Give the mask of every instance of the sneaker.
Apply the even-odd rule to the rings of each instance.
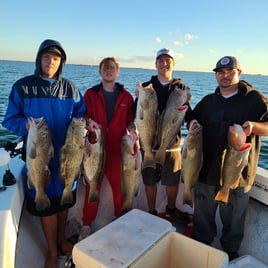
[[[78,241],[80,241],[86,238],[87,237],[91,234],[91,227],[88,225],[83,225],[80,230],[79,237],[78,236]]]
[[[148,211],[148,213],[153,215],[158,216],[158,214],[157,210],[153,210],[155,211]]]
[[[189,214],[187,212],[183,212],[177,209],[176,207],[172,209],[167,206],[166,207],[166,216],[168,217],[172,217],[176,218],[177,221],[181,223],[188,223],[189,221]]]
[[[237,258],[239,258],[239,254],[236,252],[227,252],[229,259],[229,261],[231,261]]]

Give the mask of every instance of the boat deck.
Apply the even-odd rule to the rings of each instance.
[[[40,268],[45,260],[46,246],[39,219],[40,218],[31,216],[26,210],[23,210],[18,238],[16,257],[16,268],[23,268],[27,267],[36,268]],[[251,255],[268,265],[268,257],[267,253],[268,245],[268,207],[253,199],[250,200],[246,221],[245,236],[240,249],[240,255]],[[114,220],[113,215],[113,207],[111,190],[107,180],[104,180],[101,192],[101,200],[97,217],[92,226],[92,231],[95,232]],[[69,210],[68,230],[67,237],[75,235],[78,231],[81,224],[84,195],[84,187],[81,181],[78,185],[77,202],[75,206]],[[134,200],[134,207],[146,211],[147,209],[143,185],[141,182],[139,195]],[[164,211],[166,203],[164,187],[160,186],[158,192],[157,207],[159,212]],[[191,222],[188,226],[173,222],[173,225],[177,232],[182,233],[191,237]],[[212,246],[218,249],[222,249],[220,245],[219,238],[221,231],[221,224],[218,216],[218,235],[215,239]],[[65,256],[59,259],[61,267],[64,267]],[[192,213],[189,207],[187,212]],[[180,190],[182,191],[183,184]],[[182,210],[184,209],[178,205]]]
[[[39,218],[31,215],[24,209],[23,203],[24,197],[22,181],[22,169],[25,163],[18,157],[14,157],[10,163],[10,169],[17,179],[17,184],[8,186],[6,190],[0,194],[0,224],[1,232],[0,245],[1,267],[12,267],[23,268],[28,267],[35,268],[39,268],[43,266],[47,249],[45,240],[40,223]],[[251,191],[251,197],[246,217],[245,234],[240,250],[240,255],[249,255],[254,257],[268,265],[268,200],[268,170],[258,168],[254,185]],[[101,200],[97,217],[92,226],[92,232],[99,230],[114,220],[113,213],[113,204],[111,190],[109,183],[104,179],[101,191]],[[69,210],[68,227],[67,238],[78,234],[82,223],[82,212],[85,188],[81,180],[79,179],[76,205]],[[133,207],[144,211],[148,211],[144,187],[141,179],[140,181],[139,195],[134,198]],[[158,185],[157,200],[156,204],[158,212],[163,212],[167,203],[165,189],[162,185]],[[180,185],[176,206],[181,210],[193,214],[193,209],[186,205],[182,205],[182,200],[183,184]],[[176,223],[172,224],[177,231],[191,237],[191,223],[187,226]],[[221,223],[218,215],[217,220],[218,234],[213,243],[214,247],[220,249],[219,237],[221,233]],[[61,267],[64,267],[64,261],[66,257],[60,258]],[[0,172],[1,178],[6,170],[5,169],[1,167]]]

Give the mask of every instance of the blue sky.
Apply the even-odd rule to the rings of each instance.
[[[211,71],[214,67],[217,60],[224,55],[234,55],[239,59],[244,73],[268,75],[268,0],[222,0],[218,1],[206,0],[174,0],[170,1],[136,0],[129,1],[125,0],[78,0],[74,1],[66,0],[48,0],[44,1],[34,0],[14,0],[9,1],[1,0],[0,5],[0,59],[34,61],[37,50],[40,44],[44,39],[51,38],[60,41],[67,53],[67,63],[90,64],[98,64],[103,57],[112,56],[117,58],[121,67],[155,68],[154,63],[156,51],[163,47],[172,48],[176,54],[175,70],[200,71]]]

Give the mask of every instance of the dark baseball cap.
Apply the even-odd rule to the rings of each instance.
[[[222,68],[229,68],[236,69],[240,70],[240,64],[239,62],[235,57],[231,56],[226,56],[222,57],[217,63],[216,66],[213,70],[215,72]]]
[[[46,48],[41,52],[45,53],[43,52],[48,52],[46,53],[50,52],[55,54],[61,57],[62,59],[63,57],[62,51],[57,47],[55,46],[51,46]]]

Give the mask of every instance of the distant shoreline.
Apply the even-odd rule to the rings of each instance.
[[[66,63],[66,67],[68,65],[73,66],[77,66],[94,67],[98,67],[98,65],[91,64],[75,63]],[[128,67],[120,66],[120,68],[129,69],[142,70],[146,70],[153,71],[155,70],[154,68],[150,69],[151,68],[133,67]],[[174,69],[175,72],[183,72],[187,73],[191,72],[202,73],[214,73],[211,71],[212,72],[206,71],[193,71],[177,69]],[[0,61],[11,62],[15,62],[30,63],[35,64],[35,62],[33,61],[14,60],[12,60],[0,59]],[[256,74],[251,74],[243,73],[243,75],[258,76],[267,76],[268,78],[268,73],[267,75],[258,73]]]

